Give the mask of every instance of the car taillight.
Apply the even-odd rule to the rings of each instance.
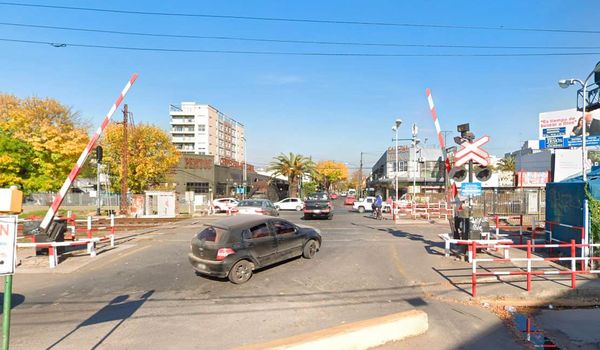
[[[235,252],[233,249],[229,248],[220,248],[217,253],[216,260],[220,261],[225,259],[228,255],[236,253]]]

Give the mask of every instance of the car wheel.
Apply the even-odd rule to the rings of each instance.
[[[334,215],[330,215],[326,218],[329,220],[332,220],[333,216]]]
[[[358,208],[358,212],[360,213],[364,213],[365,212],[365,208],[361,206],[361,207]]]
[[[297,206],[296,209],[296,211],[301,211],[302,210],[302,206]]]
[[[275,206],[276,210],[280,210],[282,209],[278,206]]]
[[[252,271],[254,267],[254,264],[247,260],[241,260],[234,264],[228,275],[228,278],[232,283],[237,284],[241,284],[247,282],[252,276]]]
[[[315,256],[317,251],[318,251],[319,245],[319,244],[316,240],[312,239],[311,238],[305,245],[303,249],[303,257],[307,259],[311,259]]]
[[[303,216],[304,221],[305,220],[307,220],[311,218],[311,216],[306,214]]]

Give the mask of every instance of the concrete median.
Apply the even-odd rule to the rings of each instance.
[[[422,334],[428,330],[428,318],[426,313],[420,310],[411,310],[403,312],[334,327],[313,332],[276,340],[266,343],[249,345],[236,348],[233,350],[328,350],[332,349],[341,350],[359,350],[372,348],[389,342],[401,340],[411,336]]]

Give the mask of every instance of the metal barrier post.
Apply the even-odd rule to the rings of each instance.
[[[575,261],[576,255],[576,249],[575,240],[571,240],[571,258],[572,256],[571,263],[571,287],[572,289],[576,288],[576,272],[575,274],[576,268],[576,259]]]
[[[527,287],[527,291],[530,292],[531,290],[532,275],[531,274],[532,270],[531,251],[531,241],[527,241]]]
[[[580,260],[581,271],[585,271],[587,270],[586,265],[586,258],[585,251],[586,247],[582,245],[581,250],[581,262]],[[583,227],[579,230],[581,230],[581,244],[586,244],[589,242],[585,241],[585,228]]]
[[[111,247],[114,247],[115,235],[115,219],[114,214],[111,213],[110,219],[111,233],[110,237]]]
[[[91,257],[95,257],[96,255],[95,242],[91,241],[88,244],[88,250],[90,254]]]
[[[88,216],[87,221],[87,237],[91,239],[92,237],[92,217],[90,216]]]
[[[472,261],[472,297],[476,297],[477,290],[476,289],[477,282],[476,273],[476,262],[474,258]],[[477,243],[473,242],[469,245],[469,250],[473,252],[472,255],[475,256],[476,244]]]
[[[523,229],[522,231],[523,225],[523,216],[521,213],[520,218],[519,230],[520,238],[520,244],[523,244]]]
[[[497,215],[495,216],[496,232],[496,238],[498,239],[500,233],[499,226],[499,216]]]
[[[48,248],[49,263],[49,267],[52,268],[56,268],[56,267],[58,263],[57,253],[57,249],[53,246],[51,244]]]

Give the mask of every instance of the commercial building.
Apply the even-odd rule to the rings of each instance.
[[[413,181],[416,185],[415,192],[437,192],[443,190],[444,182],[444,175],[443,160],[440,148],[420,147],[415,148],[410,146],[403,145],[398,147],[398,163],[396,163],[396,155],[393,147],[389,147],[375,164],[372,168],[372,172],[368,186],[389,195],[393,194],[395,183],[395,176],[398,175],[399,193],[412,192]]]
[[[239,122],[227,116],[212,106],[205,104],[198,104],[194,102],[182,102],[180,106],[171,105],[169,113],[171,120],[171,133],[172,142],[178,150],[184,154],[212,155],[216,164],[226,164],[231,161],[240,163],[244,162],[245,150],[245,133],[244,126]]]
[[[175,186],[175,190],[182,199],[185,193],[188,198],[191,196],[197,204],[203,204],[215,198],[228,197],[241,197],[241,190],[243,186],[243,164],[237,162],[227,166],[215,164],[215,156],[205,155],[183,154],[178,165],[173,170],[172,178]],[[252,165],[248,165],[246,175],[248,184],[246,197],[259,197],[266,198],[276,201],[284,198],[287,194],[288,187],[287,180],[270,178],[272,177],[256,172]]]

